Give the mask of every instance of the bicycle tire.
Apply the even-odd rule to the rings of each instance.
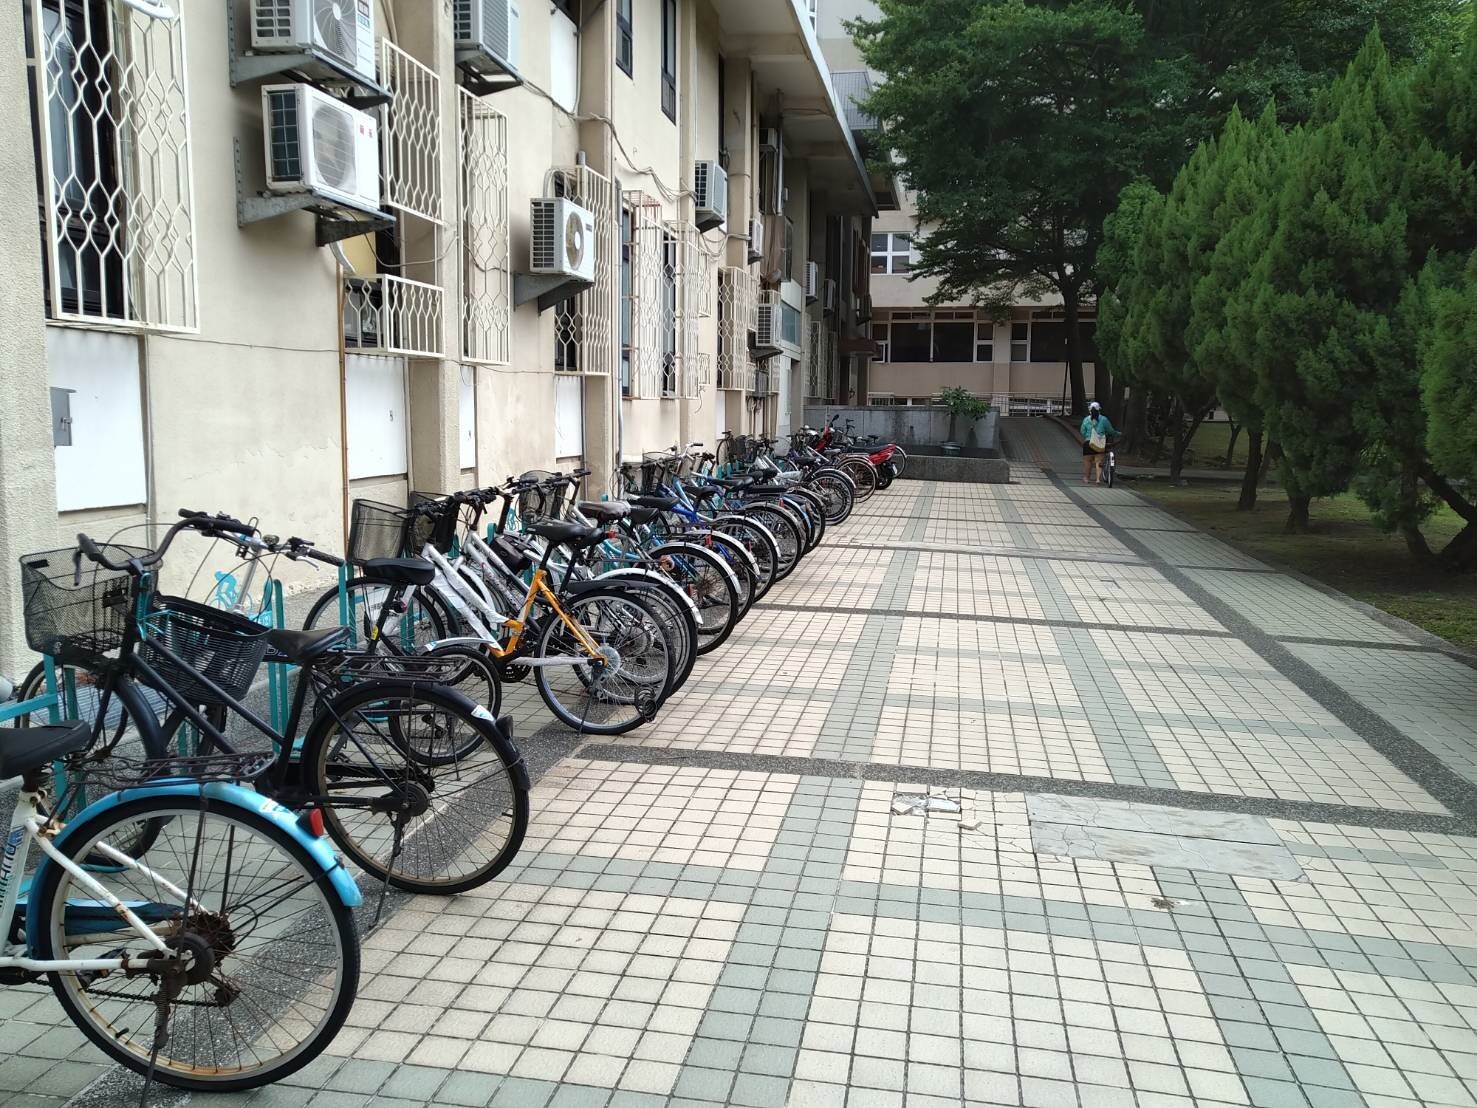
[[[764,597],[775,582],[775,568],[779,558],[779,552],[773,535],[758,520],[735,514],[726,514],[709,521],[709,526],[717,533],[726,534],[739,540],[754,559],[758,570],[758,575],[755,602]]]
[[[152,1070],[155,1080],[184,1089],[223,1092],[249,1089],[276,1082],[308,1064],[324,1050],[342,1027],[357,993],[360,950],[352,912],[342,902],[323,869],[293,837],[260,814],[195,792],[129,799],[69,826],[56,845],[73,862],[92,856],[112,825],[141,819],[168,827],[171,834],[153,846],[143,864],[154,873],[151,880],[134,868],[88,873],[156,923],[175,918],[214,960],[215,969],[203,981],[182,986],[179,1018],[187,1024],[169,1035]],[[138,1073],[149,1073],[155,1023],[149,975],[48,973],[54,994],[73,1023],[108,1056]],[[38,959],[118,957],[118,946],[144,955],[145,945],[108,910],[109,921],[89,906],[96,896],[82,887],[72,896],[74,876],[50,859],[39,873],[33,893],[44,916],[34,952]],[[188,913],[169,904],[179,897],[162,886],[161,878],[192,894],[189,901],[215,903],[209,885],[197,883],[209,861],[195,845],[218,842],[218,836],[200,837],[208,819],[229,822],[228,846],[226,861],[241,860],[242,872],[220,883],[220,894],[246,898],[238,916],[224,903],[219,911]],[[257,1057],[257,1065],[222,1066],[226,1034],[243,1026],[254,1027],[286,996],[284,1020],[267,1029],[287,1036],[306,1023],[310,1029],[274,1058],[260,1060],[255,1046],[262,1042],[275,1049],[271,1035],[258,1036],[246,1053]],[[298,888],[306,893],[280,921],[272,922],[260,899],[269,894],[294,895]],[[320,942],[333,964],[330,984],[302,964]],[[263,922],[262,950],[288,962],[282,971],[272,970],[273,957],[243,953],[253,927]],[[83,912],[82,925],[101,929],[94,943],[82,945],[74,916]],[[321,999],[322,1017],[310,1021],[305,1013],[306,997]],[[177,1057],[175,1051],[207,1050],[205,1059]],[[163,872],[176,856],[183,860],[183,873]],[[238,964],[244,967],[223,984],[216,980]],[[118,1005],[132,987],[139,991],[132,1004]],[[282,879],[289,867],[301,874],[290,883]],[[235,994],[226,1004],[216,1003],[229,989]],[[266,890],[248,896],[259,880]],[[179,855],[187,839],[188,861]],[[148,895],[130,895],[135,887]]]
[[[738,579],[740,589],[738,618],[741,623],[758,598],[759,571],[756,560],[748,549],[734,536],[710,529],[706,535],[705,543],[722,558]]]
[[[306,734],[300,759],[304,782],[312,795],[331,799],[322,806],[325,828],[337,846],[361,869],[396,888],[411,892],[450,895],[481,886],[505,869],[521,846],[529,818],[528,778],[518,751],[495,724],[490,713],[446,686],[367,681],[338,695],[320,707]],[[424,792],[426,809],[407,818],[397,854],[393,814],[333,803],[331,798],[348,796],[353,789],[356,803],[398,796],[417,802]],[[467,863],[458,872],[447,872],[467,854]],[[453,761],[444,754],[461,751]]]
[[[799,485],[790,487],[784,498],[804,514],[811,533],[811,540],[808,547],[808,552],[818,548],[823,542],[828,526],[824,497],[814,490]]]
[[[857,485],[856,498],[858,502],[864,502],[872,496],[877,487],[876,470],[868,458],[858,455],[850,455],[842,458],[838,464],[851,476]]]
[[[647,552],[651,558],[657,559],[663,573],[679,585],[698,607],[699,620],[697,652],[706,655],[728,640],[737,624],[740,616],[739,586],[735,573],[721,556],[693,542],[675,542],[659,546]]]
[[[776,542],[778,556],[774,579],[776,583],[788,577],[799,563],[804,554],[804,525],[789,508],[777,501],[755,501],[741,509],[744,516],[754,518],[768,530]]]
[[[855,498],[850,483],[843,479],[839,473],[833,471],[819,470],[812,475],[808,487],[814,489],[822,498],[825,504],[826,521],[830,525],[839,525],[849,518],[854,506]]]
[[[535,667],[535,684],[548,709],[560,722],[579,733],[609,735],[626,733],[652,718],[671,690],[675,669],[670,642],[657,617],[630,594],[607,588],[560,600],[567,615],[616,659],[615,667],[597,674],[589,663]],[[564,621],[555,616],[544,625],[534,651],[538,659],[584,655],[584,651]],[[572,680],[564,680],[563,673],[573,674]]]
[[[675,692],[683,686],[693,671],[697,657],[697,621],[690,602],[673,581],[650,570],[630,568],[613,570],[596,578],[635,591],[660,620],[669,637],[676,660],[671,692]]]

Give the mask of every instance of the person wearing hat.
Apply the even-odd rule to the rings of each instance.
[[[1118,434],[1096,400],[1089,405],[1088,414],[1080,424],[1080,435],[1083,441],[1083,484],[1101,482],[1101,471],[1102,459],[1107,449],[1109,437]]]

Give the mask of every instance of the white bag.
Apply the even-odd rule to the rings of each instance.
[[[1103,452],[1106,448],[1106,440],[1105,433],[1096,427],[1093,428],[1089,442],[1091,449],[1097,452]]]

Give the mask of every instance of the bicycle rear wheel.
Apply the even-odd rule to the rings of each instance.
[[[851,477],[856,484],[856,501],[861,502],[869,499],[877,487],[877,472],[868,458],[858,455],[847,455],[838,462],[839,467]]]
[[[416,588],[406,591],[401,598],[407,609],[402,613],[391,613],[385,620],[382,638],[396,648],[412,653],[437,640],[446,637],[460,622],[451,608],[433,590]],[[361,649],[369,645],[382,608],[390,596],[391,586],[367,577],[354,577],[345,584],[350,614],[348,624],[354,633],[349,646]],[[313,605],[304,622],[304,630],[338,626],[342,623],[338,587],[324,593]]]
[[[414,892],[452,894],[476,887],[495,877],[513,858],[525,834],[529,812],[527,775],[518,751],[485,711],[457,692],[443,686],[372,682],[355,687],[323,704],[310,727],[302,749],[302,780],[313,795],[327,800],[322,812],[329,835],[357,866],[395,887]]]
[[[155,1044],[157,997],[167,1013],[166,1035],[155,1062],[154,1077],[180,1088],[221,1092],[253,1088],[278,1081],[312,1061],[338,1033],[354,1000],[359,975],[359,946],[353,918],[322,869],[293,837],[259,814],[196,792],[126,800],[68,827],[56,844],[63,854],[119,898],[175,949],[191,955],[190,971],[157,975],[77,970],[47,975],[67,1016],[106,1054],[136,1072],[146,1073]],[[154,950],[72,874],[48,859],[32,891],[43,919],[33,953],[41,960],[77,960],[151,956]],[[161,830],[139,866],[100,869],[89,861],[137,822],[156,824]]]
[[[659,618],[633,595],[616,590],[604,589],[560,600],[565,612],[599,648],[603,661],[596,664],[568,624],[551,612],[536,645],[536,659],[582,659],[535,667],[535,682],[542,698],[557,719],[578,732],[607,735],[626,733],[652,718],[671,691],[676,659]]]
[[[803,524],[791,509],[777,502],[757,501],[743,508],[743,515],[760,523],[771,535],[775,541],[778,558],[775,567],[774,582],[784,580],[794,569],[803,555],[805,547],[805,530]]]
[[[779,553],[775,538],[761,523],[754,519],[736,515],[724,515],[711,520],[709,525],[715,533],[726,535],[739,541],[754,559],[758,572],[755,591],[755,601],[763,597],[774,583],[776,566],[779,560]]]
[[[663,574],[675,582],[698,608],[698,653],[705,654],[715,649],[728,639],[737,623],[740,613],[739,585],[734,572],[720,555],[692,543],[670,543],[648,551],[650,557],[657,559]]]

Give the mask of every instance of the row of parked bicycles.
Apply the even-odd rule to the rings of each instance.
[[[492,880],[516,855],[529,819],[529,777],[502,706],[504,685],[530,682],[557,722],[582,734],[617,735],[652,720],[692,675],[697,659],[727,642],[750,610],[862,502],[899,475],[907,459],[894,446],[842,444],[834,430],[803,431],[788,441],[725,437],[714,454],[693,443],[622,467],[619,499],[580,499],[585,472],[531,472],[493,488],[412,497],[406,507],[355,500],[345,558],[228,515],[185,510],[150,548],[78,536],[77,546],[21,560],[26,640],[44,658],[0,710],[0,773],[15,806],[0,861],[0,985],[48,980],[67,1015],[100,1049],[152,1081],[217,1092],[261,1086],[291,1074],[323,1050],[342,1026],[357,992],[359,949],[355,917],[367,887],[345,860],[386,889],[449,896]],[[301,629],[287,627],[279,561],[333,566],[339,579],[310,606]],[[170,553],[181,536],[206,543],[230,566],[202,600]]]

